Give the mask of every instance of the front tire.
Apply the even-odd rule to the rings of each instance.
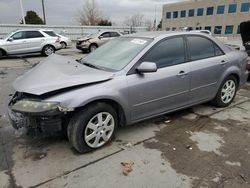
[[[88,106],[74,115],[70,121],[67,130],[68,138],[71,145],[80,153],[84,153],[100,148],[109,142],[113,137],[117,127],[117,114],[113,107],[107,104],[103,103],[97,103],[92,105]]]
[[[91,44],[89,48],[89,51],[92,52],[93,52],[98,48],[96,44]]]
[[[215,106],[220,107],[226,107],[230,105],[233,101],[236,95],[238,84],[237,85],[237,80],[234,75],[233,77],[232,75],[228,77],[222,82],[222,83],[218,91],[216,96],[212,102]]]
[[[50,45],[46,45],[42,50],[42,55],[44,56],[48,56],[55,53],[55,49],[54,46]]]

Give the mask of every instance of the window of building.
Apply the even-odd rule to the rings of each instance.
[[[193,17],[194,15],[194,9],[190,9],[189,12],[189,17]]]
[[[173,26],[172,31],[176,31],[176,27],[174,27]]]
[[[158,68],[161,68],[178,64],[185,62],[185,54],[183,38],[181,37],[175,37],[177,38],[173,38],[162,41],[156,44],[150,52],[145,55],[142,59],[142,61],[144,61],[155,62]]]
[[[186,10],[182,10],[181,13],[181,18],[187,17],[186,16]]]
[[[213,15],[214,7],[208,7],[207,10],[207,15]]]
[[[167,12],[166,14],[166,18],[169,19],[171,19],[171,12]]]
[[[166,31],[170,31],[172,29],[168,27],[167,26]]]
[[[174,11],[173,14],[173,18],[178,18],[178,11]]]
[[[214,30],[214,34],[221,34],[222,30],[222,26],[215,26]]]
[[[202,8],[198,8],[197,12],[197,16],[203,16],[204,9]]]
[[[242,3],[241,6],[241,12],[249,12],[250,7],[250,3]]]
[[[225,6],[223,5],[221,5],[217,7],[217,14],[224,14],[225,8]]]
[[[207,30],[211,31],[211,26],[205,26],[204,29]]]
[[[225,30],[225,34],[233,34],[233,30],[234,26],[232,25],[228,25],[230,26],[226,26]]]
[[[237,9],[237,4],[230,4],[229,6],[228,13],[235,13]]]
[[[189,49],[190,53],[190,57],[192,61],[199,60],[199,59],[203,59],[216,56],[215,55],[215,48],[213,42],[203,37],[195,36],[189,36],[188,39]]]

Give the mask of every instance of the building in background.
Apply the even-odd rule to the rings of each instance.
[[[210,30],[213,34],[220,35],[231,35],[240,34],[239,24],[244,21],[250,20],[250,0],[191,0],[178,3],[171,4],[167,4],[163,5],[163,15],[162,30],[180,30],[183,28],[187,27],[190,29],[201,29]]]

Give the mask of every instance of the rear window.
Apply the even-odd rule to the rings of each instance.
[[[48,35],[53,37],[57,37],[56,33],[53,31],[42,31],[47,34],[48,34]]]
[[[208,58],[216,56],[223,55],[223,53],[218,47],[215,43],[206,38],[197,36],[189,36],[188,39],[190,55],[191,60],[194,61],[196,60]]]

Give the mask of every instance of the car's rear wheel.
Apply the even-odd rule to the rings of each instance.
[[[85,153],[92,150],[97,149],[103,146],[111,140],[115,132],[117,125],[117,116],[116,112],[113,107],[107,104],[103,103],[96,103],[85,108],[74,115],[70,121],[67,131],[69,141],[74,148],[81,153]]]
[[[3,56],[3,52],[4,51],[0,50],[0,60]]]
[[[97,45],[93,44],[91,44],[89,48],[89,51],[92,52],[96,50],[98,48]]]
[[[227,77],[222,83],[217,94],[215,98],[212,102],[215,106],[220,107],[226,107],[230,105],[233,101],[235,97],[237,90],[238,85],[237,82],[237,78],[236,80],[235,76],[231,75],[232,76]]]
[[[62,48],[65,49],[67,46],[68,45],[64,42],[62,42],[60,43]]]
[[[42,55],[47,56],[51,55],[51,54],[55,53],[55,49],[52,45],[48,45],[44,47],[42,51]]]

